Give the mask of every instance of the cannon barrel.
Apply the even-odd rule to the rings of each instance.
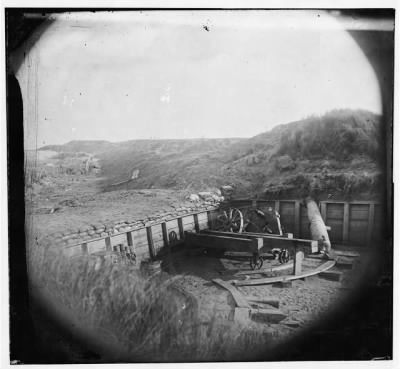
[[[312,198],[308,197],[304,199],[304,204],[307,209],[307,215],[309,220],[310,234],[312,240],[318,240],[321,246],[320,251],[329,252],[331,249],[331,245],[326,225],[325,224],[320,213],[318,206]]]

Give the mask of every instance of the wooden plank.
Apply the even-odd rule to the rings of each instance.
[[[329,220],[329,222],[334,219],[338,220],[343,221],[343,211],[344,207],[343,204],[339,204],[327,203],[327,223]]]
[[[237,307],[242,308],[251,308],[250,304],[248,302],[242,294],[232,285],[220,279],[213,279],[212,281],[222,287],[228,290],[231,294],[235,302]]]
[[[352,201],[348,202],[339,200],[331,200],[327,201],[323,201],[326,202],[328,204],[346,204],[344,203],[363,205],[368,205],[372,203],[377,204],[381,204],[380,202],[376,201]]]
[[[193,214],[194,222],[195,230],[196,232],[200,232],[199,222],[198,218],[198,214]]]
[[[300,235],[300,201],[296,201],[295,204],[295,220],[294,227],[295,231],[294,232],[298,238]]]
[[[368,246],[371,246],[372,242],[373,234],[374,223],[375,215],[375,206],[374,204],[370,204],[369,206],[368,223],[368,236],[367,240]]]
[[[282,324],[283,324],[289,327],[290,328],[297,328],[301,326],[301,323],[299,321],[291,320],[293,319],[288,319],[281,323]]]
[[[169,241],[168,234],[167,225],[165,222],[161,224],[162,230],[162,235],[164,244],[167,248],[169,245]]]
[[[247,300],[251,303],[263,304],[267,304],[272,306],[276,308],[279,308],[280,302],[278,297],[272,296],[261,297],[251,296],[246,296]]]
[[[350,207],[350,219],[353,220],[363,220],[367,221],[368,220],[369,204],[362,204],[364,205],[358,204],[351,204]]]
[[[225,232],[209,230],[203,230],[200,234],[205,234],[219,236],[223,236],[239,238],[247,239],[260,238],[263,240],[263,247],[268,249],[279,248],[284,248],[293,249],[298,247],[302,247],[307,248],[309,252],[313,253],[318,251],[318,241],[314,240],[307,240],[295,238],[287,238],[277,235],[273,235],[262,233],[252,233],[248,232],[240,233]]]
[[[156,257],[155,256],[154,244],[152,234],[152,230],[151,226],[147,227],[146,226],[146,230],[148,245],[148,247],[151,259],[152,258]]]
[[[178,221],[179,237],[181,241],[184,237],[184,231],[182,218],[178,218],[177,221]]]
[[[270,308],[272,309],[267,309],[261,308],[263,309],[252,309],[250,312],[250,316],[252,320],[259,322],[274,323],[278,323],[287,317],[288,316],[278,309]]]
[[[185,232],[185,237],[187,244],[192,245],[208,248],[212,248],[233,251],[246,251],[250,253],[259,253],[263,246],[263,242],[261,238],[252,238],[254,239],[241,238],[222,236],[218,236],[210,234],[199,233]]]
[[[307,255],[307,259],[310,259],[327,260],[327,257],[329,257],[325,254],[316,254],[312,255]],[[329,258],[332,259],[333,261],[333,258]]]
[[[353,265],[355,258],[353,257],[339,256],[337,259],[337,265]]]
[[[325,271],[318,274],[319,277],[334,281],[341,281],[342,277],[342,272],[338,271],[334,271],[328,270],[329,271]]]
[[[334,266],[336,262],[333,260],[329,260],[311,271],[301,273],[298,275],[281,276],[279,277],[265,278],[249,280],[239,281],[231,281],[236,286],[242,286],[259,285],[275,283],[281,282],[285,282],[297,279],[304,278],[319,274],[324,271],[328,270]]]
[[[336,255],[340,256],[351,257],[355,258],[356,257],[360,257],[360,254],[358,252],[354,251],[335,250]]]
[[[343,224],[343,231],[342,242],[344,243],[348,243],[349,239],[349,220],[350,218],[349,203],[345,203],[344,205]]]

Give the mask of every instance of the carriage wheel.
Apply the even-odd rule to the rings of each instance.
[[[263,258],[261,256],[255,255],[250,259],[250,266],[252,270],[258,269],[262,269],[261,268],[263,264]]]
[[[177,233],[173,230],[169,232],[169,242],[172,243],[176,242],[178,240]]]
[[[282,249],[279,255],[279,262],[282,264],[284,264],[288,262],[290,258],[290,255],[288,250],[286,249]]]
[[[239,233],[243,232],[243,216],[240,210],[232,208],[227,211],[224,211],[216,217],[216,229],[221,231]]]

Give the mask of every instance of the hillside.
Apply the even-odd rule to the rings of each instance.
[[[336,110],[319,117],[312,117],[299,121],[277,126],[272,130],[248,139],[204,139],[182,140],[136,140],[114,143],[103,141],[75,141],[59,146],[47,146],[40,149],[62,152],[86,152],[98,158],[101,166],[100,183],[104,190],[155,188],[183,189],[191,192],[219,186],[230,183],[235,184],[237,196],[249,196],[297,198],[310,193],[320,198],[328,197],[336,199],[349,198],[377,198],[384,187],[384,176],[383,163],[384,144],[381,117],[366,111]]]

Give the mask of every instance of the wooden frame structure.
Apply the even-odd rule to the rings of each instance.
[[[134,229],[128,231],[108,233],[106,236],[89,239],[79,240],[75,244],[64,246],[63,251],[70,256],[88,255],[100,252],[112,252],[114,245],[124,245],[134,252],[138,259],[155,258],[165,249],[183,243],[185,239],[185,232],[201,232],[211,228],[219,211],[216,207],[169,217],[157,222],[150,222]],[[321,203],[321,213],[326,224],[331,227],[330,237],[333,244],[370,245],[373,240],[381,238],[384,229],[381,220],[384,208],[381,203],[373,202],[348,202],[326,201]],[[272,201],[243,199],[245,200],[232,200],[229,204],[240,209],[251,207],[261,208],[268,206],[280,212],[282,225],[288,230],[293,232],[297,247],[302,246],[298,242],[308,235],[308,221],[304,209],[297,200],[278,200]],[[282,242],[290,248],[290,243],[283,241],[269,234],[267,243],[263,241],[263,247],[282,247]],[[247,237],[252,236],[264,238],[265,234],[255,234],[235,237]],[[171,230],[176,234],[175,239],[171,238]],[[287,233],[284,238],[294,237]]]
[[[236,251],[249,253],[250,263],[253,269],[262,267],[262,261],[258,265],[258,260],[262,251],[271,251],[276,248],[290,249],[294,255],[293,274],[297,275],[301,273],[304,253],[308,254],[318,252],[318,242],[313,240],[308,240],[288,238],[282,236],[259,233],[241,233],[225,232],[209,230],[204,230],[199,233],[189,232],[185,233],[187,246],[193,246],[202,247],[206,249],[215,249],[223,251]]]

